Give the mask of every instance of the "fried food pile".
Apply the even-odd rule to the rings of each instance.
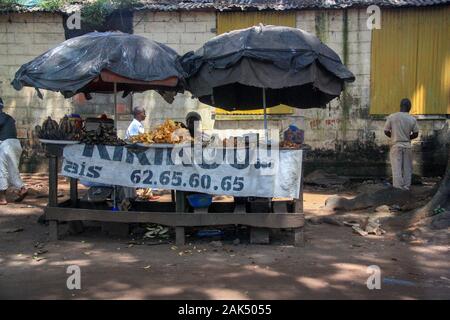
[[[81,135],[81,142],[89,145],[93,145],[100,144],[114,146],[121,146],[125,145],[125,142],[119,138],[118,138],[116,130],[113,126],[108,126],[103,124],[99,124],[98,128],[95,130],[86,131],[84,128]]]
[[[136,194],[139,200],[151,200],[151,199],[153,195],[152,190],[150,188],[146,188],[144,189],[137,189]]]
[[[301,145],[290,141],[285,141],[287,140],[280,142],[280,148],[289,149],[300,149]]]
[[[147,144],[162,143],[173,144],[185,142],[191,140],[191,138],[188,130],[184,128],[181,123],[177,123],[172,120],[167,120],[163,123],[150,132],[137,135],[130,138],[132,143],[143,143]]]

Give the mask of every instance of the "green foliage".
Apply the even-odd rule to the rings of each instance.
[[[434,215],[442,213],[446,211],[445,209],[439,206],[433,210],[433,213]]]
[[[136,7],[140,4],[139,0],[111,0],[112,4],[113,4],[114,8],[119,9],[130,9]]]
[[[114,10],[111,0],[97,0],[87,4],[82,7],[81,12],[82,22],[94,27],[103,25],[105,23],[106,19]]]
[[[48,11],[54,11],[59,10],[69,1],[65,0],[44,0],[38,5],[42,8]]]
[[[18,2],[18,0],[0,0],[0,10],[6,10],[13,9],[15,6],[19,5]]]
[[[94,0],[90,1],[76,0],[40,0],[39,7],[47,11],[57,11],[63,9],[64,6],[70,3],[77,3],[82,4],[81,15],[83,22],[92,27],[98,27],[104,24],[108,16],[112,14],[116,10],[125,10],[134,8],[140,5],[140,0]],[[20,6],[19,0],[0,0],[0,10],[13,10],[16,6]]]
[[[81,14],[83,22],[93,27],[102,26],[105,22],[108,16],[112,14],[116,10],[121,10],[130,9],[135,7],[139,5],[139,0],[96,0],[86,4],[82,7]]]

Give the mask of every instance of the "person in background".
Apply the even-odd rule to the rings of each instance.
[[[9,187],[13,187],[19,189],[19,196],[14,202],[19,202],[26,196],[28,191],[23,182],[20,176],[19,169],[18,170],[22,148],[20,142],[17,138],[17,134],[15,120],[9,115],[3,112],[4,104],[2,99],[0,97],[0,205],[7,205],[6,195],[6,191]]]
[[[125,135],[125,139],[129,139],[131,137],[139,134],[144,133],[144,126],[142,123],[146,118],[145,108],[139,106],[135,106],[133,110],[133,115],[134,119],[133,120],[130,124],[127,130]]]
[[[129,139],[133,136],[138,135],[144,133],[144,126],[142,123],[146,118],[145,108],[138,106],[133,108],[133,115],[134,119],[130,124],[127,130],[125,135],[125,139]],[[124,197],[128,199],[136,197],[136,188],[123,187],[123,191]],[[154,196],[151,189],[147,189],[150,195],[148,200],[153,201],[158,200],[161,196]]]
[[[394,187],[408,191],[411,185],[412,169],[412,151],[411,140],[418,137],[419,130],[416,119],[408,113],[411,111],[411,104],[410,100],[405,98],[401,100],[400,107],[400,112],[395,113],[388,116],[384,129],[385,135],[391,138],[392,144],[390,152],[390,160],[392,169],[393,183]]]
[[[190,134],[192,138],[194,138],[199,139],[196,141],[209,141],[211,138],[208,134],[203,131],[202,120],[200,114],[194,111],[187,113],[185,120],[187,129],[188,129]]]

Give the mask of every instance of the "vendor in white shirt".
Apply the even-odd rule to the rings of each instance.
[[[137,106],[133,108],[133,114],[134,118],[127,130],[125,135],[125,139],[127,139],[131,138],[131,137],[139,134],[144,133],[144,125],[141,123],[145,120],[146,116],[145,110],[143,107]]]
[[[134,118],[127,130],[125,135],[125,139],[129,139],[130,137],[135,136],[139,134],[144,133],[144,126],[142,123],[146,117],[145,109],[139,106],[133,107],[133,114]],[[124,187],[123,189],[125,198],[136,198],[136,189],[132,188]],[[150,191],[150,195],[149,200],[152,201],[158,200],[161,196],[155,196],[151,193],[151,189],[147,189]]]

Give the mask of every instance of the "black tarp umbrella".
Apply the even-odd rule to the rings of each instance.
[[[356,78],[342,63],[338,55],[315,36],[300,29],[278,26],[260,25],[240,30],[237,30],[214,37],[196,51],[185,54],[181,59],[182,65],[187,74],[187,89],[203,103],[230,111],[259,109],[283,104],[297,108],[324,108],[328,102],[340,95],[345,82],[352,82]],[[267,129],[266,111],[264,113],[265,129]]]
[[[11,83],[16,90],[21,90],[24,86],[33,87],[37,90],[38,96],[43,98],[39,89],[61,92],[65,98],[69,98],[79,93],[84,93],[88,98],[90,93],[114,93],[114,123],[117,128],[117,92],[123,91],[125,95],[134,92],[142,92],[148,90],[158,90],[165,100],[171,102],[175,93],[183,91],[184,83],[183,70],[179,62],[179,56],[174,50],[167,46],[144,37],[117,32],[94,32],[67,40],[22,66],[16,73],[15,77]],[[116,206],[116,187],[114,187],[114,209]]]
[[[183,70],[179,62],[179,55],[170,47],[144,37],[120,32],[95,32],[67,40],[20,67],[11,83],[16,90],[20,90],[25,86],[37,88],[38,96],[42,97],[39,89],[61,92],[66,99],[78,93],[84,93],[88,98],[90,93],[114,93],[116,106],[116,92],[124,91],[124,96],[132,92],[140,92],[152,89],[157,90],[161,93],[169,91],[178,92],[183,91]]]
[[[169,81],[170,87],[180,87],[179,79],[183,79],[183,71],[177,60],[179,56],[174,50],[165,45],[141,36],[128,34],[120,32],[94,32],[67,40],[25,64],[18,70],[12,84],[17,91],[26,86],[60,92],[67,98],[81,92],[89,93],[94,92],[112,93],[114,89],[112,83],[102,81],[101,72],[106,70],[111,73],[129,80],[142,81],[139,83],[131,83],[127,81],[118,84],[118,91],[138,92],[154,88],[158,89],[166,85],[160,81]]]

